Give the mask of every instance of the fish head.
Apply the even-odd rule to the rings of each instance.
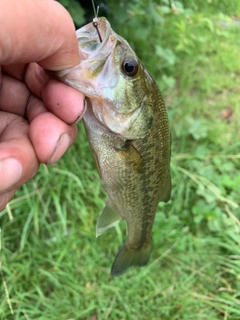
[[[153,119],[155,98],[154,91],[157,87],[154,81],[131,48],[127,41],[113,31],[107,19],[103,17],[94,19],[98,29],[91,23],[90,23],[76,31],[82,59],[79,65],[73,68],[68,69],[56,72],[56,76],[62,81],[84,93],[89,99],[93,113],[98,121],[106,128],[112,132],[120,135],[126,139],[130,139],[144,138],[151,128]],[[99,38],[100,33],[101,39]]]

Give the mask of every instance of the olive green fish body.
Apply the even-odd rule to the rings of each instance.
[[[154,112],[155,115],[150,133],[144,138],[125,142],[122,137],[106,131],[101,125],[97,123],[93,114],[91,111],[87,111],[84,118],[84,122],[90,143],[101,179],[103,183],[103,187],[109,197],[109,201],[108,206],[117,211],[120,217],[126,219],[128,230],[128,238],[123,246],[120,250],[113,264],[111,274],[116,275],[121,274],[133,265],[143,266],[148,262],[151,251],[152,243],[152,228],[157,206],[159,201],[168,201],[170,197],[171,183],[169,170],[170,152],[170,137],[167,117],[164,105],[160,93],[155,97],[156,101]],[[107,226],[104,231],[109,228]]]
[[[127,221],[128,233],[127,240],[119,251],[112,266],[111,275],[119,275],[125,272],[129,267],[145,265],[149,260],[152,244],[152,228],[157,207],[159,201],[168,201],[171,193],[170,164],[170,134],[168,120],[163,100],[156,84],[125,40],[114,32],[105,18],[98,18],[98,27],[103,40],[100,44],[95,28],[90,24],[77,31],[80,48],[86,58],[78,67],[59,73],[58,78],[86,94],[88,103],[87,111],[84,116],[84,123],[91,148],[103,186],[109,198],[98,220],[96,229],[98,235],[115,225],[123,218]]]

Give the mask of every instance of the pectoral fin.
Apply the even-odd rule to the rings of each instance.
[[[120,148],[117,148],[117,150],[123,161],[128,165],[134,170],[140,173],[143,172],[144,168],[144,161],[142,157],[136,148],[132,145],[131,141],[127,140],[126,139],[124,146]]]
[[[118,222],[122,219],[120,215],[118,213],[111,205],[109,201],[107,201],[104,208],[101,213],[98,219],[96,226],[96,237],[100,236],[103,233],[107,230],[118,224]]]

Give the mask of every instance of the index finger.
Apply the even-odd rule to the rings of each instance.
[[[75,28],[71,17],[65,8],[57,2],[52,0],[1,0],[0,5],[0,19],[1,23],[0,34],[0,64],[6,65],[16,63],[23,63],[38,62],[40,66],[46,69],[55,71],[75,66],[79,63],[79,53],[77,39],[75,33]]]

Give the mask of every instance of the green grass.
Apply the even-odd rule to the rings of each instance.
[[[0,213],[0,263],[0,319],[43,320],[97,320],[113,319],[146,320],[150,319],[173,320],[240,320],[240,209],[239,205],[240,167],[240,111],[239,107],[240,87],[240,65],[239,60],[240,28],[223,28],[214,22],[213,28],[207,29],[200,24],[190,30],[198,35],[202,32],[205,40],[193,47],[178,49],[180,34],[170,33],[169,49],[176,57],[174,67],[168,64],[162,69],[156,69],[150,60],[144,60],[162,88],[168,109],[173,139],[172,171],[173,185],[172,199],[167,205],[159,204],[153,231],[154,246],[149,264],[143,268],[129,270],[124,276],[113,278],[109,276],[110,268],[115,256],[126,237],[126,227],[123,220],[117,227],[95,239],[95,224],[106,198],[94,166],[82,124],[79,125],[79,135],[75,144],[59,162],[48,167],[42,166],[36,177],[21,188],[5,210]],[[175,21],[185,21],[185,16],[171,17]]]

